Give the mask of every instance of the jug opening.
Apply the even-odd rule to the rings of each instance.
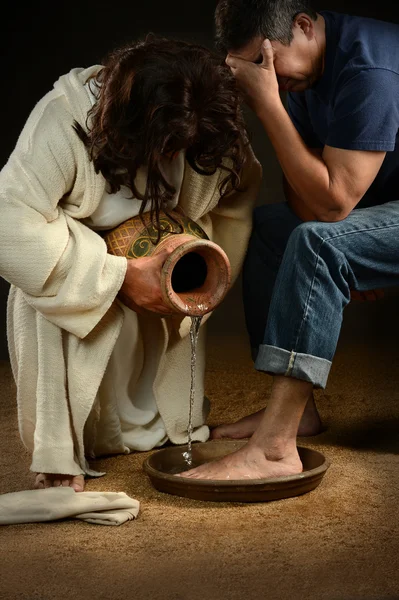
[[[181,257],[177,262],[173,270],[171,278],[171,284],[174,292],[178,294],[192,291],[203,286],[208,274],[207,264],[205,258],[196,252],[189,252]]]

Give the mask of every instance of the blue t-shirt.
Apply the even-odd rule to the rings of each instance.
[[[365,206],[399,199],[399,26],[386,22],[322,11],[326,26],[326,52],[323,76],[311,89],[298,93],[288,93],[288,111],[295,126],[307,145],[312,148],[328,146],[351,150],[386,151],[387,155],[375,180],[360,205]]]

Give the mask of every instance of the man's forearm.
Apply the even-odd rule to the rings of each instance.
[[[307,148],[294,126],[281,101],[271,108],[266,108],[264,112],[259,112],[258,115],[272,143],[287,181],[295,194],[293,204],[303,203],[303,215],[313,215],[318,220],[335,220],[340,217],[342,209],[333,185],[328,168],[322,158]]]
[[[283,175],[283,189],[285,198],[288,204],[291,209],[301,220],[305,222],[312,221],[317,221],[318,217],[307,207],[299,197],[292,189],[290,185],[288,184],[287,179]]]
[[[335,147],[326,144],[323,149],[322,156],[307,147],[298,133],[281,101],[279,90],[279,84],[274,65],[276,55],[270,40],[265,40],[261,47],[262,63],[257,64],[229,54],[226,60],[245,95],[247,102],[259,117],[273,145],[285,176],[294,194],[292,204],[296,206],[296,211],[302,219],[305,211],[321,221],[338,221],[346,218],[367,192],[375,179],[386,156],[386,151],[382,150],[371,151],[346,148],[347,142],[343,146]]]

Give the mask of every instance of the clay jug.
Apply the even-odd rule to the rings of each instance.
[[[167,214],[160,212],[161,235],[157,243],[157,232],[151,221],[149,213],[131,218],[107,233],[104,237],[109,252],[115,255],[124,256],[130,259],[152,256],[165,247],[174,249],[163,265],[161,272],[161,288],[164,303],[171,308],[171,313],[181,313],[192,316],[200,316],[212,311],[224,298],[229,288],[231,275],[229,259],[221,247],[210,240],[202,228],[177,208]]]

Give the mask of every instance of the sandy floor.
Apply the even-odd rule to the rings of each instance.
[[[328,430],[316,438],[302,439],[301,443],[321,450],[331,459],[332,465],[318,489],[304,496],[265,504],[208,504],[161,494],[152,488],[141,468],[145,453],[97,461],[97,466],[108,473],[105,478],[89,481],[88,490],[123,490],[142,501],[142,509],[138,520],[117,528],[96,526],[73,521],[3,527],[0,531],[0,597],[8,600],[20,598],[45,600],[79,597],[109,600],[131,598],[139,600],[266,599],[378,600],[399,598],[399,476],[399,326],[397,298],[387,298],[376,305],[351,305],[347,310],[351,327],[345,325],[327,391],[317,393],[319,408]],[[271,379],[253,370],[245,341],[242,337],[221,337],[214,334],[210,337],[206,389],[212,403],[211,424],[234,420],[263,406]],[[16,425],[15,392],[8,363],[0,363],[0,414],[2,426],[0,445],[0,492],[17,491],[31,485],[32,476],[28,474],[29,458],[19,442]]]

